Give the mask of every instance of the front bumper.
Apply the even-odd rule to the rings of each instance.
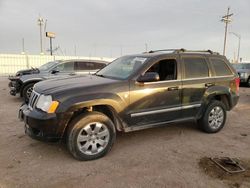
[[[17,79],[15,79],[11,77],[9,77],[10,82],[9,83],[8,85],[10,89],[10,95],[16,96],[15,95],[20,92],[20,88],[21,86]]]
[[[62,136],[61,130],[59,124],[60,126],[60,124],[56,115],[57,114],[49,114],[39,111],[35,109],[34,110],[30,110],[28,106],[24,103],[19,110],[19,120],[24,121],[25,127],[25,133],[29,135],[31,138],[44,141],[58,141]]]

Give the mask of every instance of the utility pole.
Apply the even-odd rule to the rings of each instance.
[[[38,24],[40,28],[40,54],[43,54],[43,33],[42,28],[44,23],[44,19],[41,17],[39,17],[38,20]]]
[[[225,23],[225,29],[224,42],[223,55],[227,54],[226,53],[226,46],[227,38],[228,24],[231,23],[232,19],[231,18],[233,15],[233,13],[230,13],[230,7],[228,7],[227,13],[226,15],[222,17],[221,21]]]

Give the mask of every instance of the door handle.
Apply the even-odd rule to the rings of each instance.
[[[208,88],[214,85],[213,83],[207,83],[206,82],[205,87]]]
[[[71,73],[68,75],[72,76],[76,75],[76,73]]]
[[[177,86],[175,87],[168,87],[167,90],[169,91],[178,90],[180,88]]]

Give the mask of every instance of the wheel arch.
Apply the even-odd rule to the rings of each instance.
[[[117,112],[115,108],[109,104],[108,104],[102,103],[104,104],[95,104],[88,106],[82,106],[79,108],[74,108],[74,112],[73,110],[71,116],[65,126],[63,131],[62,136],[63,137],[65,138],[69,129],[70,129],[70,125],[73,120],[80,115],[81,115],[88,112],[98,112],[102,113],[111,119],[111,120],[114,124],[116,131],[123,131],[124,129],[124,123],[119,117]]]

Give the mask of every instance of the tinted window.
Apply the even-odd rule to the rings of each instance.
[[[219,59],[210,59],[211,62],[214,68],[216,76],[232,75],[232,72],[231,71],[223,60]]]
[[[76,65],[77,70],[81,71],[88,70],[95,70],[100,69],[106,66],[104,65],[106,64],[91,62],[77,62],[77,67]]]
[[[203,58],[183,58],[184,66],[185,70],[185,74],[184,78],[192,78],[207,77],[209,76],[209,72],[207,64],[205,59]]]
[[[67,72],[74,71],[74,62],[65,62],[67,63],[63,63],[57,66],[56,69],[57,70],[61,72]]]

